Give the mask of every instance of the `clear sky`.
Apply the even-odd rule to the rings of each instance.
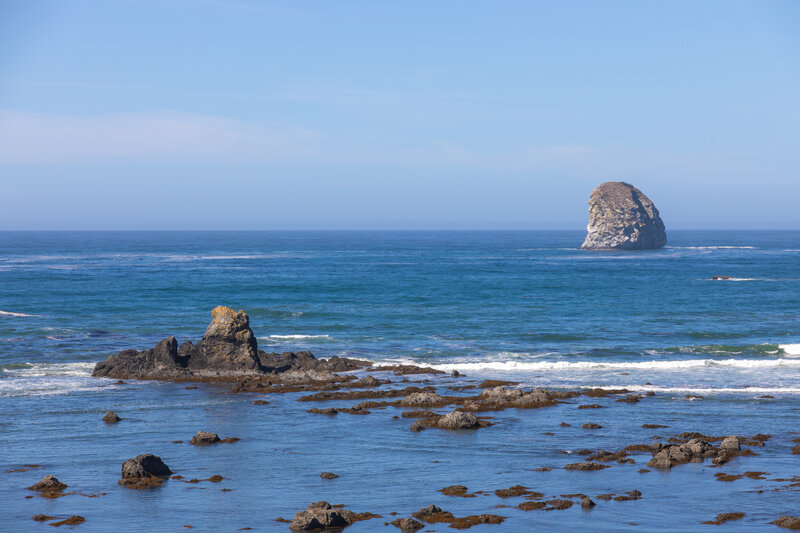
[[[612,179],[632,182],[654,201],[669,228],[800,228],[800,1],[483,1],[1,0],[0,5],[0,229],[578,229],[586,226],[588,194],[595,185]]]

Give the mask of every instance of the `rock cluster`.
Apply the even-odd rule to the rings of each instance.
[[[218,379],[275,374],[280,374],[302,380],[314,380],[319,373],[341,372],[369,366],[366,362],[336,357],[326,360],[319,360],[309,352],[266,353],[258,349],[256,338],[249,326],[249,316],[245,313],[221,305],[212,310],[212,320],[201,340],[195,345],[188,340],[179,346],[177,340],[171,336],[161,341],[153,349],[142,351],[124,350],[96,364],[92,376],[133,379],[187,380]]]
[[[589,213],[590,217],[585,240],[581,249],[604,250],[612,249],[625,250],[657,249],[665,246],[667,239],[664,224],[653,202],[638,189],[630,184],[623,182],[607,182],[600,185],[592,191],[589,201]]]
[[[666,444],[657,442],[652,445],[653,458],[648,462],[647,466],[660,469],[669,469],[676,465],[683,464],[693,461],[697,461],[707,458],[712,458],[713,463],[719,465],[724,464],[740,453],[740,446],[739,437],[731,436],[722,440],[718,448],[714,446],[701,437],[692,438],[682,444]]]

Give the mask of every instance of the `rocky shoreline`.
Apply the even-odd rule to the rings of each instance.
[[[230,395],[245,395],[255,405],[271,405],[264,395],[295,393],[295,401],[313,404],[308,416],[345,414],[379,416],[408,422],[410,432],[433,430],[458,432],[495,431],[497,414],[510,409],[519,413],[570,405],[588,418],[578,430],[586,432],[587,448],[562,451],[566,455],[580,456],[580,460],[531,469],[543,473],[559,467],[574,477],[574,491],[561,493],[521,484],[475,491],[462,484],[435,489],[444,496],[474,502],[474,513],[459,516],[421,498],[419,511],[404,516],[393,511],[383,516],[363,510],[353,512],[342,505],[319,501],[297,511],[291,519],[280,517],[274,520],[295,531],[337,531],[359,522],[385,520],[383,524],[408,532],[438,525],[456,529],[504,523],[514,512],[565,511],[575,506],[588,513],[605,505],[661,497],[627,485],[613,492],[592,493],[581,487],[583,476],[602,475],[608,471],[630,472],[632,486],[639,475],[655,471],[667,472],[691,463],[707,463],[716,481],[730,483],[744,478],[779,483],[777,490],[798,491],[800,478],[771,478],[768,472],[748,471],[736,473],[719,470],[729,464],[745,463],[771,443],[771,435],[706,435],[699,431],[653,436],[647,441],[619,442],[617,448],[603,449],[591,445],[593,432],[603,427],[590,419],[593,412],[651,401],[653,393],[638,393],[624,389],[587,388],[567,391],[520,387],[519,382],[491,380],[478,381],[464,376],[413,366],[381,366],[345,358],[317,359],[308,352],[267,354],[258,349],[245,312],[218,307],[212,313],[213,321],[198,344],[185,343],[179,348],[173,336],[159,343],[154,349],[143,351],[125,350],[96,365],[94,376],[124,379],[151,379],[232,383]],[[126,489],[153,490],[167,483],[223,483],[226,478],[219,474],[203,479],[172,470],[161,457],[145,453],[122,462],[120,485]],[[50,474],[28,488],[48,500],[76,493],[65,492],[69,486]],[[237,443],[238,437],[223,437],[202,429],[188,441],[195,448]],[[717,525],[745,519],[746,513],[723,508],[720,513],[701,523]],[[86,520],[79,515],[61,519],[38,513],[31,519],[56,525],[79,525]],[[800,529],[800,518],[775,515],[770,523],[783,528]],[[125,424],[127,419],[109,411],[101,420],[107,424]],[[320,477],[335,485],[341,475],[323,471]],[[664,430],[668,425],[648,422],[641,429]],[[487,505],[481,497],[500,498],[501,504]],[[561,429],[572,425],[561,421]],[[25,472],[27,467],[10,471]],[[40,465],[29,465],[35,471]]]

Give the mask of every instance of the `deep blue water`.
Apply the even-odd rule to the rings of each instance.
[[[800,427],[800,232],[672,231],[666,249],[646,252],[588,252],[578,250],[583,232],[0,232],[0,464],[5,471],[25,463],[44,464],[44,470],[0,474],[0,497],[9,511],[12,530],[42,529],[29,516],[39,513],[87,516],[80,530],[176,530],[189,523],[197,530],[289,530],[274,520],[326,498],[358,511],[409,513],[432,502],[458,515],[494,512],[510,517],[503,526],[479,526],[477,530],[577,529],[691,531],[720,511],[747,511],[748,518],[725,529],[764,527],[779,514],[791,514],[796,492],[750,492],[769,481],[716,482],[705,465],[687,465],[668,473],[637,474],[638,464],[592,473],[564,472],[562,450],[647,442],[654,432],[639,425],[656,421],[671,425],[662,435],[691,431],[775,435],[761,455],[732,464],[730,469],[761,470],[786,476],[800,474],[788,443]],[[499,412],[497,425],[475,433],[408,432],[408,420],[393,420],[389,411],[362,417],[308,415],[292,395],[270,398],[271,406],[252,406],[250,397],[227,394],[227,387],[206,385],[194,391],[175,384],[135,383],[122,387],[88,376],[94,363],[124,348],[148,348],[171,333],[181,340],[200,339],[216,304],[247,311],[261,348],[270,351],[309,349],[319,356],[343,355],[374,360],[408,361],[461,371],[471,378],[500,377],[550,387],[612,385],[657,392],[652,401],[581,413],[572,405],[531,412]],[[435,490],[458,482],[488,492],[522,482],[550,495],[642,490],[643,500],[600,505],[592,511],[525,512],[493,507],[505,502],[494,497],[471,499],[446,498]],[[191,477],[225,476],[221,487],[172,483],[153,492],[135,492],[116,486],[121,461],[145,451],[159,454],[179,473]],[[97,499],[74,495],[55,500],[27,499],[25,488],[50,471],[81,492],[109,492]],[[243,438],[239,443],[200,450],[171,442],[188,439],[200,428]],[[579,421],[588,418],[604,425],[588,445]],[[352,526],[351,531],[395,530],[380,519]],[[111,408],[130,420],[105,427],[98,418]],[[337,471],[340,480],[319,480],[321,470]],[[668,503],[687,510],[681,517],[667,511]],[[685,394],[703,394],[705,401],[686,402]],[[711,281],[713,275],[730,275],[735,281]],[[557,426],[563,420],[575,422],[573,429]],[[530,472],[547,464],[553,472]]]

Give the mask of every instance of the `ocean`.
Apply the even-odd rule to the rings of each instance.
[[[617,531],[776,530],[768,522],[783,514],[799,514],[797,488],[775,480],[800,475],[800,459],[789,452],[800,432],[800,240],[799,231],[670,231],[665,249],[639,252],[593,252],[577,250],[585,234],[580,231],[450,231],[255,232],[0,232],[0,498],[7,512],[0,530],[41,531],[31,515],[84,516],[80,531],[178,531],[189,525],[198,531],[289,530],[277,517],[290,518],[313,501],[324,500],[385,517],[354,524],[347,531],[400,531],[387,523],[433,503],[457,515],[493,513],[507,517],[503,524],[475,526],[478,531],[578,530]],[[656,393],[635,405],[605,402],[600,409],[577,410],[575,402],[544,409],[493,413],[495,426],[471,432],[431,431],[410,433],[410,420],[393,418],[395,407],[365,416],[308,414],[296,394],[271,395],[267,406],[252,405],[253,395],[230,394],[230,384],[185,384],[131,381],[125,386],[89,375],[95,363],[125,348],[146,349],[172,334],[180,341],[200,339],[217,304],[245,310],[263,351],[311,351],[318,357],[343,356],[379,362],[408,363],[463,373],[466,378],[438,378],[443,385],[486,379],[511,380],[523,386],[573,390],[601,386]],[[757,456],[741,457],[725,466],[724,472],[767,471],[765,478],[718,482],[709,462],[684,464],[667,472],[638,473],[650,456],[636,456],[637,463],[595,472],[563,471],[579,449],[617,449],[688,431],[717,435],[772,435]],[[549,495],[643,492],[638,501],[599,501],[593,510],[521,511],[516,500],[497,498],[492,491],[520,484]],[[200,479],[219,473],[222,483],[171,481],[152,491],[136,491],[117,486],[121,461],[142,453],[157,453],[177,474]],[[51,472],[75,492],[58,499],[30,498],[26,487]],[[201,449],[185,444],[200,428],[242,440]],[[458,483],[488,494],[472,498],[447,497],[437,490]],[[719,526],[699,524],[723,512],[745,512],[745,518]],[[110,427],[99,420],[108,409],[125,419]],[[588,420],[604,427],[590,432],[579,426]],[[322,470],[338,473],[338,480],[319,479]],[[447,531],[447,524],[433,524],[425,531]],[[658,430],[641,428],[649,422],[669,426]]]

